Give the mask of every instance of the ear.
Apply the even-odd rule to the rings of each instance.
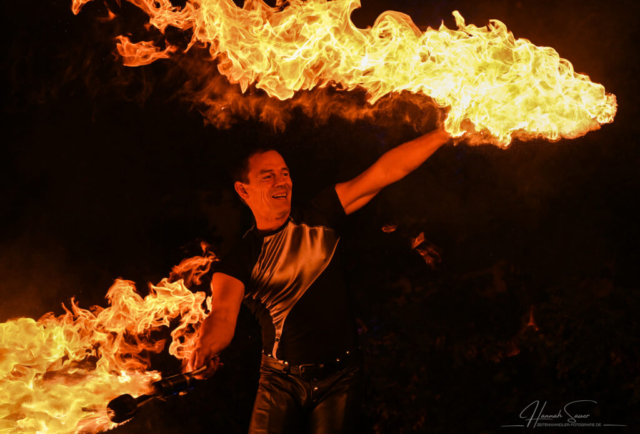
[[[247,199],[249,195],[245,188],[244,184],[241,182],[237,181],[234,185],[235,190],[238,194],[243,200],[247,200]]]

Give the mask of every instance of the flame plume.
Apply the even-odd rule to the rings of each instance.
[[[0,324],[0,433],[58,433],[95,432],[115,427],[107,415],[106,406],[111,399],[126,393],[135,397],[151,392],[150,384],[162,377],[158,371],[149,371],[149,353],[159,353],[164,347],[165,341],[151,338],[150,333],[175,321],[169,353],[182,360],[188,360],[197,340],[197,330],[211,307],[211,298],[206,298],[204,292],[191,292],[186,285],[198,284],[216,257],[207,251],[204,256],[198,256],[184,261],[173,269],[170,279],[181,278],[175,282],[165,278],[156,286],[150,286],[149,294],[143,298],[137,293],[133,282],[118,279],[105,295],[111,306],[104,308],[94,306],[89,310],[81,309],[73,299],[65,314],[57,317],[49,313],[37,321],[29,318],[14,319]]]
[[[602,85],[591,82],[588,76],[575,72],[571,63],[561,58],[553,48],[536,46],[526,39],[516,39],[502,22],[493,19],[487,27],[468,25],[457,11],[453,11],[458,29],[452,30],[442,25],[437,30],[429,28],[423,33],[406,14],[388,11],[379,16],[372,28],[359,29],[351,22],[350,15],[360,4],[359,0],[292,0],[285,6],[270,7],[261,0],[247,0],[243,8],[237,7],[232,0],[187,0],[185,7],[173,6],[170,0],[127,0],[148,14],[150,24],[164,33],[168,26],[193,33],[187,50],[196,45],[207,47],[211,57],[218,60],[218,70],[232,83],[238,83],[244,93],[252,85],[281,100],[291,99],[296,92],[329,86],[344,90],[364,89],[371,104],[388,95],[406,91],[431,97],[438,106],[449,110],[443,126],[455,137],[466,136],[506,147],[514,137],[526,138],[541,137],[550,140],[578,137],[613,120],[617,107],[615,95],[606,94]],[[133,43],[125,36],[119,36],[117,48],[128,66],[144,65],[168,56],[178,48],[169,44],[164,50],[147,41]],[[73,12],[78,13],[87,0],[73,0]]]

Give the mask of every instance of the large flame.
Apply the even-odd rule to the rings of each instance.
[[[561,58],[553,48],[536,46],[526,39],[516,39],[502,22],[493,19],[487,27],[468,26],[457,11],[453,12],[459,30],[449,29],[442,24],[438,30],[429,28],[423,33],[406,14],[390,11],[380,14],[372,28],[359,29],[351,22],[350,15],[360,4],[359,0],[292,0],[285,6],[270,7],[261,0],[247,0],[243,8],[237,7],[232,0],[188,0],[184,7],[173,6],[170,0],[127,0],[149,15],[149,23],[164,33],[168,26],[193,31],[189,48],[196,44],[207,47],[212,57],[218,60],[218,70],[233,83],[238,83],[244,93],[252,85],[281,100],[291,99],[297,91],[329,86],[347,90],[364,88],[372,105],[386,95],[407,91],[431,97],[437,105],[449,111],[444,123],[447,131],[455,137],[466,136],[506,147],[514,137],[526,138],[541,137],[550,140],[578,137],[613,120],[617,107],[615,95],[606,94],[602,85],[591,82],[588,76],[575,72],[571,63]],[[125,36],[119,36],[117,48],[128,66],[144,65],[168,56],[178,48],[169,44],[162,50],[148,41],[133,43]],[[73,0],[73,10],[76,14],[88,0]]]
[[[151,382],[162,378],[158,371],[149,371],[149,353],[159,353],[164,347],[165,341],[151,338],[150,333],[172,323],[173,329],[169,353],[184,361],[189,358],[197,340],[197,329],[206,316],[211,300],[202,292],[193,293],[186,287],[198,282],[215,258],[212,253],[186,260],[174,268],[170,279],[164,279],[156,286],[150,286],[149,294],[143,298],[137,293],[133,282],[118,279],[106,294],[110,305],[107,309],[95,306],[89,310],[82,309],[72,300],[70,311],[65,306],[66,314],[56,317],[49,313],[37,321],[29,318],[14,319],[0,324],[0,433],[57,433],[96,432],[117,426],[109,420],[106,410],[107,402],[120,395],[127,393],[135,397],[149,392]]]

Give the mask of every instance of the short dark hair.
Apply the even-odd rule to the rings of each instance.
[[[251,157],[258,154],[262,154],[270,151],[274,151],[278,152],[275,148],[267,146],[261,146],[259,147],[255,147],[243,150],[237,157],[231,167],[230,172],[231,178],[233,183],[238,182],[249,183],[248,173],[249,175],[249,161]]]

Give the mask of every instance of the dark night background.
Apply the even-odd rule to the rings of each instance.
[[[518,413],[533,400],[548,401],[547,413],[555,413],[571,400],[595,400],[589,421],[629,425],[610,432],[636,432],[640,427],[640,349],[638,263],[639,126],[638,117],[638,3],[633,1],[366,1],[352,18],[360,28],[369,25],[388,8],[409,14],[419,26],[455,25],[450,12],[458,9],[470,24],[484,25],[492,18],[504,21],[510,30],[538,45],[550,46],[618,98],[619,109],[615,122],[576,140],[515,142],[506,151],[490,146],[446,145],[416,172],[382,192],[371,204],[352,216],[350,234],[343,239],[345,269],[356,298],[361,338],[367,361],[367,392],[361,432],[487,433],[521,431],[499,426],[519,423]],[[297,112],[282,133],[254,120],[241,120],[226,131],[203,125],[202,115],[174,95],[175,86],[160,79],[170,69],[170,61],[130,70],[113,55],[116,30],[132,30],[142,15],[126,3],[113,24],[97,20],[107,14],[101,3],[89,4],[75,17],[67,0],[3,2],[3,14],[8,31],[3,68],[3,143],[0,161],[0,320],[62,311],[60,304],[75,295],[83,307],[104,303],[104,295],[116,277],[134,280],[143,293],[147,282],[158,282],[183,258],[197,254],[198,240],[205,239],[223,253],[250,223],[250,216],[235,197],[225,173],[232,150],[249,144],[277,143],[292,169],[297,199],[308,197],[326,185],[355,176],[388,149],[418,135],[409,125],[383,126],[374,122],[350,123],[334,116],[321,126]],[[260,338],[258,325],[243,307],[234,343],[223,356],[224,366],[208,383],[186,395],[150,405],[133,421],[113,432],[192,432],[245,433],[257,385]],[[442,252],[442,262],[432,271],[410,243],[420,232]],[[178,368],[159,356],[158,367],[170,375]],[[385,233],[380,229],[386,224],[398,224],[397,232]],[[539,429],[545,432],[581,432],[577,429]],[[532,311],[537,326],[527,326]]]

